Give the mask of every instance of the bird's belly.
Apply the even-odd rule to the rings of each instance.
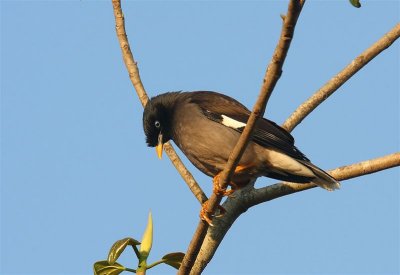
[[[192,163],[195,166],[204,173],[212,177],[213,177],[223,170],[231,152],[236,144],[240,135],[235,131],[217,123],[215,123],[213,131],[205,131],[201,124],[191,128],[190,130],[190,134],[181,135],[180,139],[174,141]],[[232,181],[240,185],[248,181],[254,177],[255,172],[251,164],[253,163],[256,155],[253,149],[253,146],[248,146],[241,159],[239,162],[239,167],[245,167],[238,174],[234,175]]]

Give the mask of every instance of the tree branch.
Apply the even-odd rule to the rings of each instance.
[[[135,89],[143,108],[147,103],[148,97],[140,77],[139,70],[132,54],[127,36],[126,34],[124,17],[121,6],[120,0],[112,0],[113,7],[116,25],[116,32],[122,53],[123,59],[131,81]],[[192,175],[184,165],[176,153],[169,141],[164,147],[166,153],[175,167],[199,202],[202,203],[208,199]]]
[[[220,174],[219,183],[222,189],[226,188],[235,168],[247,145],[255,125],[258,119],[263,116],[266,104],[282,72],[282,67],[292,40],[296,23],[304,2],[299,0],[291,0],[289,3],[287,16],[282,16],[283,22],[282,31],[271,61],[267,68],[257,101],[254,106],[245,128],[229,157],[226,165],[224,169]],[[180,268],[178,274],[189,274],[190,270],[193,265],[207,232],[208,224],[201,219],[191,241]],[[208,202],[208,213],[213,214],[220,203],[222,199],[222,195],[213,194]]]
[[[399,23],[370,47],[367,49],[356,58],[340,72],[329,80],[329,81],[307,100],[296,109],[284,123],[282,127],[290,132],[308,115],[318,106],[331,95],[356,73],[372,60],[374,58],[384,50],[388,48],[400,35],[400,23]]]
[[[147,94],[145,90],[139,74],[139,70],[131,52],[125,28],[125,22],[124,17],[121,6],[120,0],[112,0],[113,7],[116,24],[116,31],[121,50],[122,50],[122,56],[131,81],[141,102],[143,107],[147,104],[148,98]]]
[[[202,204],[208,200],[207,196],[205,194],[190,172],[184,165],[180,158],[179,157],[176,153],[172,145],[171,145],[169,141],[168,143],[164,144],[164,150],[181,176],[183,178],[193,194],[196,197],[200,204]]]
[[[234,197],[229,197],[223,205],[227,212],[220,218],[214,220],[215,226],[209,229],[205,240],[198,255],[198,259],[192,269],[192,273],[197,274],[201,273],[212,258],[219,245],[233,223],[242,213],[246,212],[249,208],[261,203],[268,201],[287,195],[307,190],[316,186],[312,184],[301,184],[283,182],[257,189],[251,185],[247,186],[243,189],[236,191]],[[394,167],[400,166],[400,153],[398,152],[393,154],[345,166],[340,167],[330,171],[330,174],[339,180],[345,180],[377,172]]]

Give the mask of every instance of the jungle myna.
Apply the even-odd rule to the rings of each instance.
[[[219,93],[208,91],[198,91],[194,92],[172,92],[161,94],[152,98],[145,107],[143,115],[143,126],[148,146],[156,148],[158,155],[161,159],[163,144],[171,139],[198,169],[209,176],[216,177],[224,168],[229,156],[245,126],[251,112],[235,99]],[[300,150],[295,147],[293,137],[285,130],[273,122],[262,117],[257,123],[250,141],[231,179],[231,184],[233,189],[242,187],[255,178],[263,176],[285,181],[301,183],[313,183],[327,190],[332,190],[340,188],[340,183],[324,171],[313,164]]]

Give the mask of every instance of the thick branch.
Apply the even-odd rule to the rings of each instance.
[[[196,262],[191,271],[195,274],[201,273],[213,256],[219,245],[231,226],[237,218],[251,207],[257,204],[268,201],[297,192],[303,191],[317,186],[310,184],[280,183],[258,189],[256,189],[251,185],[241,190],[235,192],[235,197],[227,199],[223,206],[227,211],[225,215],[215,220],[215,226],[209,229],[205,240],[197,258],[202,259]],[[400,166],[400,153],[395,153],[390,155],[361,162],[350,165],[336,168],[329,173],[339,180],[345,180],[377,172],[394,167]]]
[[[226,188],[235,168],[245,149],[249,140],[255,125],[258,119],[263,116],[266,104],[282,72],[282,67],[292,40],[296,23],[304,2],[299,0],[290,0],[288,9],[287,16],[283,18],[283,24],[281,34],[276,48],[271,61],[266,71],[257,101],[248,120],[245,128],[236,145],[230,155],[227,163],[220,175],[220,180],[219,184],[222,188]],[[205,221],[200,221],[197,228],[181,266],[178,274],[188,274],[196,258],[205,237],[209,225]],[[221,195],[213,194],[208,203],[208,213],[213,214],[220,203],[222,199]]]
[[[129,74],[130,79],[134,87],[143,107],[147,104],[148,98],[147,94],[145,90],[139,74],[139,70],[135,61],[132,53],[130,49],[129,42],[126,34],[125,27],[124,16],[122,11],[121,6],[120,0],[112,0],[113,7],[116,24],[116,31],[122,54],[125,65]],[[192,192],[196,197],[201,204],[208,199],[198,184],[179,158],[171,144],[167,143],[164,147],[167,155],[171,160],[173,164],[189,187]]]
[[[313,95],[296,109],[285,122],[283,126],[286,130],[291,131],[308,115],[319,105],[331,95],[349,79],[379,54],[390,46],[400,35],[400,22],[392,29],[376,42],[371,47],[367,49],[356,58],[340,72],[332,78]]]

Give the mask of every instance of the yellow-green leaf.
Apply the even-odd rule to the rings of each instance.
[[[124,271],[125,269],[125,267],[115,262],[114,264],[109,264],[108,261],[99,261],[94,264],[94,274],[97,275],[117,275]]]
[[[149,212],[148,221],[145,231],[143,235],[141,245],[139,250],[141,255],[144,259],[148,259],[147,258],[150,252],[152,246],[153,236],[153,227],[152,216],[151,212]]]
[[[169,253],[162,257],[163,262],[177,269],[179,269],[183,259],[185,255],[184,253],[180,252],[176,252],[172,253]]]
[[[108,263],[110,264],[114,264],[118,258],[127,246],[129,245],[133,246],[140,245],[140,242],[132,238],[125,238],[120,240],[119,240],[114,243],[109,252],[108,259]]]

